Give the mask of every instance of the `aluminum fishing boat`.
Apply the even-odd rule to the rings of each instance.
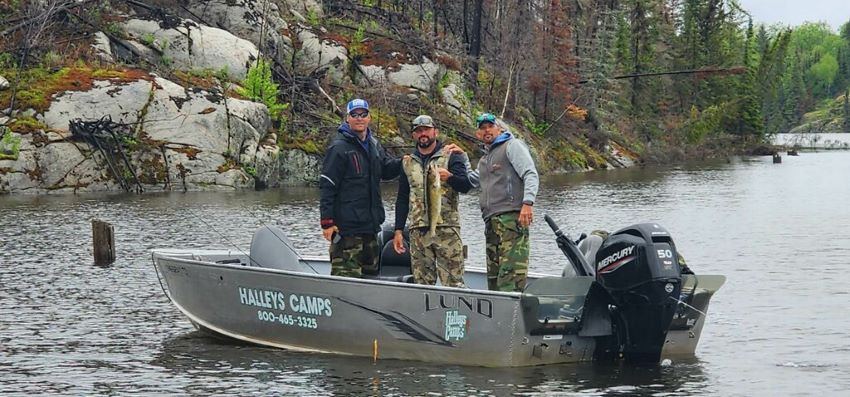
[[[413,284],[408,257],[392,251],[391,231],[378,234],[384,246],[379,273],[358,278],[332,277],[328,258],[299,256],[281,229],[265,226],[254,234],[249,251],[156,249],[152,253],[153,263],[167,298],[200,330],[260,345],[296,350],[362,356],[372,359],[398,359],[493,367],[527,366],[596,360],[656,363],[665,358],[694,356],[711,296],[724,284],[725,276],[682,274],[673,241],[666,229],[654,224],[639,224],[622,229],[604,240],[594,235],[575,243],[547,217],[556,235],[556,242],[564,253],[565,270],[561,276],[529,274],[527,287],[521,293],[487,291],[486,271],[467,267],[464,277],[467,289]]]

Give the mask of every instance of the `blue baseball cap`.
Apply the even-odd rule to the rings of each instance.
[[[480,128],[483,123],[487,122],[491,123],[495,125],[496,123],[496,116],[490,113],[486,113],[479,115],[476,120],[476,128]]]
[[[362,99],[357,98],[350,101],[347,105],[347,113],[351,113],[353,111],[357,109],[362,109],[369,110],[369,106],[367,101]]]

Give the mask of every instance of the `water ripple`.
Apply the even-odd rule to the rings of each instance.
[[[633,222],[658,222],[672,232],[678,248],[697,272],[726,274],[727,282],[712,301],[697,357],[647,369],[597,365],[566,365],[512,369],[473,368],[398,361],[384,361],[291,352],[237,344],[200,335],[164,297],[150,262],[149,250],[158,247],[248,247],[251,233],[262,224],[281,226],[303,254],[326,255],[328,250],[319,233],[315,189],[283,189],[266,192],[82,196],[0,197],[0,394],[291,395],[445,395],[608,396],[612,395],[683,396],[697,395],[740,396],[766,395],[767,391],[814,395],[849,389],[850,318],[845,316],[850,228],[849,184],[841,178],[850,175],[850,152],[807,153],[774,166],[767,157],[670,169],[650,168],[558,176],[545,180],[534,211],[552,215],[572,236],[595,229],[615,230]],[[565,264],[548,227],[541,221],[532,225],[531,271],[559,275]],[[468,266],[484,267],[483,228],[475,196],[461,196],[462,236],[470,251]],[[119,259],[107,269],[92,266],[89,225],[93,218],[113,222]],[[384,195],[391,207],[394,186],[389,185]]]

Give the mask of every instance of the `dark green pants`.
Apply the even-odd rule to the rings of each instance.
[[[342,237],[338,243],[332,243],[330,247],[331,269],[331,275],[360,278],[364,272],[368,274],[375,274],[378,272],[379,260],[379,249],[375,234],[364,234],[360,235],[346,236]]]

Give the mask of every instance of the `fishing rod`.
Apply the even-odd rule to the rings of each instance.
[[[669,75],[692,74],[741,74],[745,72],[746,68],[742,66],[733,66],[735,67],[721,68],[711,68],[693,69],[657,72],[637,73],[615,76],[607,78],[612,80],[658,76]],[[575,82],[578,84],[586,84],[597,79],[585,79]]]
[[[241,253],[247,257],[253,262],[259,264],[260,262],[254,259],[250,254],[245,252],[244,250],[234,243],[210,224],[205,221],[203,217],[198,216],[194,211],[188,207],[183,208],[188,211],[195,218],[199,220],[207,227],[212,230],[222,238],[226,242],[237,249]],[[314,273],[319,274],[319,272],[307,261],[302,257],[294,247],[275,233],[272,233],[278,241],[279,241],[296,255],[300,263],[304,264],[311,269]],[[257,221],[264,227],[270,230],[272,229],[264,223],[261,219],[257,218]]]

